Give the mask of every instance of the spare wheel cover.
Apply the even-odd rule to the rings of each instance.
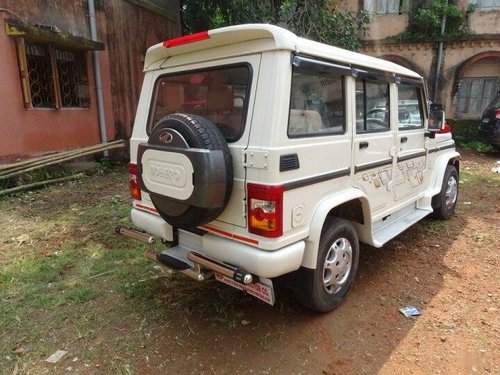
[[[146,143],[139,146],[138,155],[141,188],[149,193],[153,204],[162,218],[175,227],[189,229],[212,221],[220,215],[228,203],[232,189],[233,179],[232,159],[229,148],[221,132],[212,122],[205,118],[195,115],[177,113],[166,116],[159,121]]]

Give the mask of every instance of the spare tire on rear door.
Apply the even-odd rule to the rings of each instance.
[[[150,196],[153,204],[162,218],[174,227],[188,229],[213,221],[221,214],[228,202],[232,190],[233,178],[232,158],[227,143],[216,125],[203,117],[187,114],[175,113],[163,117],[154,128],[147,142],[139,145],[137,158],[141,186]]]

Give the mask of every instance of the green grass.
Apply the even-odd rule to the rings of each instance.
[[[235,329],[242,319],[238,306],[242,294],[215,281],[196,283],[177,273],[165,273],[153,269],[154,264],[143,255],[150,246],[114,233],[115,225],[131,226],[126,167],[113,167],[103,162],[96,174],[83,180],[0,198],[0,338],[0,373],[11,373],[16,365],[33,373],[38,373],[45,359],[57,349],[68,350],[91,368],[97,363],[105,373],[127,373],[135,368],[136,354],[141,342],[147,342],[146,332],[156,325],[168,325],[171,320],[176,322],[175,329],[188,337],[199,332],[193,322],[205,321],[207,330]],[[12,351],[19,347],[24,349],[24,354],[18,355]],[[186,345],[182,335],[178,337],[179,345]],[[160,243],[154,246],[159,252],[164,246]],[[103,341],[97,338],[102,336],[111,337]]]
[[[491,145],[484,142],[483,140],[477,139],[468,140],[468,139],[461,137],[455,137],[455,140],[457,144],[457,146],[463,149],[471,150],[483,153],[491,152],[495,150],[494,149]]]
[[[421,227],[424,233],[428,235],[442,234],[445,233],[447,234],[449,232],[448,228],[448,224],[444,221],[440,220],[433,220],[429,219],[421,222]]]
[[[12,372],[16,364],[27,373],[39,373],[44,359],[58,349],[68,350],[91,370],[97,364],[103,373],[126,373],[136,368],[137,353],[147,351],[149,337],[160,328],[173,333],[169,343],[177,348],[187,348],[191,339],[202,331],[216,334],[239,327],[243,318],[242,305],[249,299],[240,292],[214,281],[197,283],[178,273],[163,272],[153,269],[154,264],[143,255],[150,246],[115,234],[114,229],[116,225],[130,226],[130,204],[125,167],[106,166],[106,172],[96,174],[83,180],[50,187],[35,192],[0,198],[0,315],[0,374]],[[465,192],[473,197],[488,187],[500,185],[500,176],[462,169],[460,177]],[[450,229],[447,222],[428,220],[421,223],[422,231],[429,234],[445,233]],[[282,332],[270,332],[262,335],[255,343],[268,352],[274,344],[281,339]],[[277,299],[277,308],[283,312],[293,311],[296,301],[285,294]],[[474,240],[479,243],[492,240],[477,233]],[[12,351],[17,348],[24,348],[24,355],[18,355]],[[164,246],[159,242],[154,249],[159,252]],[[459,204],[459,208],[468,210],[473,207]]]
[[[458,120],[448,119],[447,121],[451,124],[452,128],[453,137],[458,147],[464,149],[471,150],[483,153],[491,152],[495,149],[483,139],[479,134],[478,129],[480,120]]]
[[[112,170],[108,183],[113,189],[109,197],[104,197],[105,188],[97,188],[98,176],[87,179],[84,183],[68,189],[68,185],[53,187],[0,200],[0,224],[4,229],[0,237],[0,373],[6,373],[7,369],[11,369],[16,361],[29,365],[38,362],[53,349],[63,348],[78,340],[82,340],[106,324],[121,320],[120,305],[109,305],[105,302],[114,296],[110,290],[119,290],[121,285],[144,278],[152,267],[143,255],[146,247],[118,236],[113,232],[116,224],[129,224],[130,207],[125,185],[117,192],[116,183],[121,180],[124,170]],[[144,305],[133,300],[128,307],[131,311],[132,306],[140,311]],[[17,356],[11,350],[21,346],[25,351],[24,356]],[[140,286],[136,293],[143,298],[146,287]],[[46,340],[58,336],[57,345]],[[24,242],[17,241],[22,236],[29,237]],[[68,196],[66,189],[72,192]]]

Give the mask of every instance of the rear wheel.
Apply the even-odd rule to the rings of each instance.
[[[339,306],[349,290],[357,270],[359,259],[359,244],[356,231],[349,221],[339,218],[328,218],[325,223],[322,232],[319,245],[316,269],[300,268],[296,284],[293,288],[297,298],[302,305],[311,309],[322,312],[328,312]]]
[[[434,217],[445,220],[449,219],[453,214],[455,209],[458,197],[458,174],[456,169],[454,166],[448,165],[446,168],[441,190],[439,194],[434,197],[433,201]]]

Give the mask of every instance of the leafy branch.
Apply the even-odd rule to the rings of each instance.
[[[456,5],[450,4],[445,0],[436,0],[429,6],[420,7],[414,11],[410,13],[408,28],[402,33],[395,37],[399,41],[425,41],[434,40],[442,37],[441,32],[442,23],[444,18],[446,19],[445,37],[453,39],[458,38],[462,38],[469,35],[468,22],[469,14],[473,11],[471,7],[464,11],[460,10]]]
[[[255,0],[251,1],[243,0],[182,0],[181,5],[181,15],[184,33],[190,33],[225,26],[248,23],[269,23],[278,25],[288,29],[300,36],[321,42],[355,50],[361,46],[359,35],[365,32],[370,21],[369,13],[364,11],[356,12],[345,11],[337,8],[335,0]]]

